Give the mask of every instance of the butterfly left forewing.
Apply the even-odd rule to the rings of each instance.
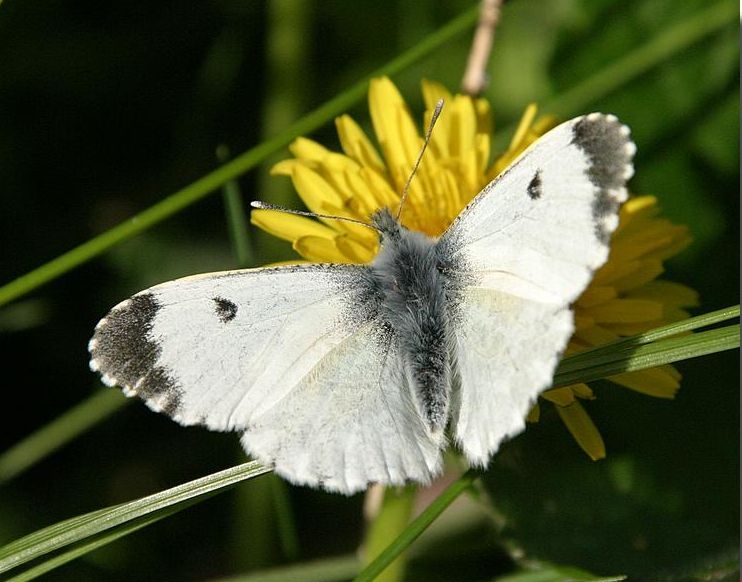
[[[165,412],[182,424],[202,424],[214,430],[238,429],[253,416],[277,402],[292,385],[309,372],[320,358],[353,331],[366,317],[363,311],[348,308],[356,296],[351,284],[356,273],[346,266],[298,266],[269,269],[253,269],[192,276],[161,284],[139,293],[115,307],[100,321],[90,342],[91,368],[100,372],[105,383],[120,386],[127,395],[138,395],[153,409]]]
[[[451,263],[453,346],[460,383],[452,404],[452,427],[457,441],[473,464],[484,465],[503,439],[522,430],[525,415],[538,394],[550,385],[556,364],[574,329],[570,305],[586,288],[593,274],[608,258],[610,237],[618,223],[618,209],[627,196],[626,183],[633,171],[631,161],[635,148],[628,131],[614,116],[592,114],[563,123],[538,140],[466,207],[439,241],[439,254]]]

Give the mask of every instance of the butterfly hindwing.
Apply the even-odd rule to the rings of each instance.
[[[538,140],[464,209],[439,241],[439,253],[462,269],[464,282],[456,300],[456,315],[452,318],[454,350],[460,385],[454,395],[451,424],[456,439],[473,464],[484,465],[503,439],[522,430],[526,413],[539,393],[550,385],[557,362],[574,329],[570,305],[584,290],[595,272],[608,258],[610,236],[618,224],[618,209],[627,196],[625,185],[633,171],[631,160],[635,149],[627,128],[611,115],[591,114],[562,124]]]
[[[275,464],[280,473],[294,482],[321,486],[327,489],[348,493],[363,489],[375,482],[391,485],[401,485],[408,481],[427,483],[440,471],[443,434],[431,432],[416,409],[406,377],[396,336],[378,328],[376,321],[360,329],[318,363],[316,370],[307,376],[286,395],[280,404],[254,420],[242,438],[246,449]]]
[[[471,288],[464,291],[465,301],[459,310],[454,334],[457,367],[460,381],[452,400],[452,426],[455,438],[471,464],[478,466],[485,466],[502,441],[521,432],[525,425],[525,417],[536,396],[551,384],[553,373],[562,350],[573,329],[571,312],[568,308],[534,301],[513,295],[480,288]]]
[[[427,482],[440,465],[440,438],[430,435],[410,400],[399,360],[396,335],[378,324],[376,299],[359,280],[363,280],[365,267],[341,265],[313,265],[215,273],[185,278],[155,286],[114,307],[98,325],[90,344],[91,368],[100,372],[105,383],[122,387],[126,394],[139,396],[152,408],[166,413],[182,424],[202,424],[214,430],[243,430],[243,446],[261,461],[274,463],[277,471],[294,482],[350,493],[376,481],[402,484],[408,479]]]

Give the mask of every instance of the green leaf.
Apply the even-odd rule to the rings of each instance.
[[[387,548],[390,540],[396,537],[405,530],[408,524],[419,488],[413,485],[400,488],[386,488],[380,493],[383,497],[379,505],[378,513],[372,517],[366,532],[363,544],[363,556],[365,562],[370,562]],[[396,582],[403,580],[406,566],[405,555],[400,553],[400,556],[374,578],[379,582]]]
[[[227,578],[221,578],[211,582],[344,582],[352,578],[361,570],[361,563],[358,557],[354,555],[343,556],[296,563],[284,566],[260,570]]]
[[[254,263],[252,248],[249,237],[249,229],[247,217],[247,212],[243,203],[242,193],[237,179],[231,179],[223,184],[222,189],[227,223],[231,241],[238,267],[244,268]],[[217,148],[217,157],[221,163],[226,163],[229,158],[229,151],[226,146],[222,145]]]

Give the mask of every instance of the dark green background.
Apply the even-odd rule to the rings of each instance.
[[[260,2],[111,2],[5,0],[0,6],[0,282],[7,282],[151,205],[215,168],[216,145],[226,144],[235,155],[250,148],[385,63],[472,5],[466,1]],[[596,386],[598,400],[586,405],[608,443],[608,460],[593,464],[580,452],[556,417],[548,414],[498,455],[487,482],[497,508],[508,518],[503,534],[525,548],[531,557],[584,567],[600,574],[633,573],[636,579],[693,579],[694,574],[738,559],[739,487],[739,395],[736,351],[678,364],[686,379],[675,402],[655,400],[604,383]],[[667,277],[695,287],[703,298],[699,313],[739,303],[739,39],[736,21],[578,111],[560,111],[560,96],[685,21],[696,21],[710,3],[702,1],[514,0],[506,5],[491,64],[489,89],[497,128],[509,128],[531,100],[570,116],[593,110],[612,111],[631,127],[638,147],[633,192],[658,196],[666,215],[691,227],[695,245],[668,264]],[[2,447],[7,448],[101,388],[87,368],[86,343],[97,320],[115,303],[146,286],[178,276],[235,267],[220,194],[216,194],[0,311],[4,393]],[[0,490],[0,544],[67,517],[153,492],[243,460],[236,437],[183,428],[135,403],[6,485]],[[266,487],[254,482],[119,541],[47,576],[48,580],[201,580],[285,561],[275,543],[275,515],[255,513]],[[302,559],[354,551],[362,535],[361,496],[349,499],[290,488]],[[433,552],[417,554],[409,579],[488,580],[510,568],[495,548],[495,532],[479,523],[470,535],[457,534]],[[421,111],[419,80],[424,76],[457,88],[469,43],[469,33],[394,78],[417,114]],[[284,178],[266,179],[266,166],[239,179],[244,198],[294,201]],[[256,235],[256,264],[290,256],[287,245]],[[337,149],[334,128],[330,122],[313,137]],[[368,128],[365,102],[350,112]]]

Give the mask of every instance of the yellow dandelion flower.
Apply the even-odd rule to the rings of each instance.
[[[379,150],[354,120],[345,114],[335,120],[343,153],[334,152],[307,138],[298,138],[289,148],[294,157],[274,165],[273,174],[289,175],[299,195],[311,212],[366,221],[380,207],[395,208],[424,141],[418,126],[399,91],[387,77],[372,80],[369,91],[369,110]],[[663,273],[663,261],[681,251],[691,241],[687,229],[659,216],[657,200],[651,196],[632,197],[621,210],[619,227],[613,235],[610,258],[574,306],[576,331],[567,348],[568,354],[687,317],[684,308],[697,304],[696,292],[682,285],[657,279]],[[492,125],[489,102],[463,95],[453,95],[440,84],[423,80],[422,91],[426,106],[425,127],[439,98],[446,99],[445,115],[440,116],[423,160],[411,185],[400,220],[405,227],[436,237],[441,235],[466,204],[536,139],[557,124],[553,116],[536,120],[536,106],[528,106],[507,149],[490,162]],[[371,229],[345,221],[307,218],[277,211],[260,209],[252,211],[252,223],[275,236],[290,241],[299,255],[311,262],[369,263],[378,251],[378,235]],[[594,398],[592,390],[585,384],[548,390],[541,395],[542,401],[551,402],[578,443],[593,460],[605,456],[605,448],[599,432],[578,400]],[[679,387],[680,374],[670,365],[611,377],[617,384],[656,397],[672,398]],[[531,421],[539,420],[538,403],[528,416]]]

